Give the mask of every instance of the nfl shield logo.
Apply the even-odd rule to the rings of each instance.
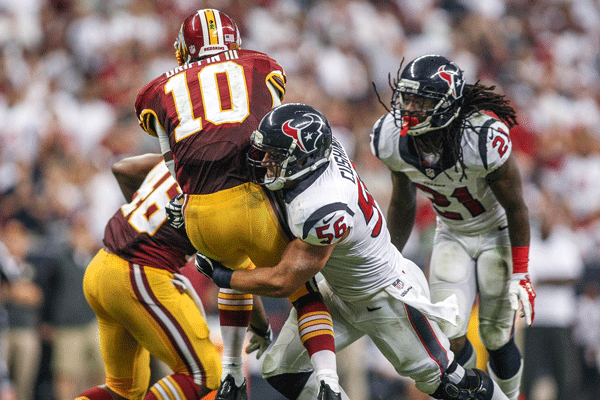
[[[433,178],[435,175],[434,170],[430,168],[426,168],[426,175],[431,178]]]
[[[393,284],[391,285],[400,290],[404,287],[404,283],[399,279],[397,279],[397,280],[393,282]]]

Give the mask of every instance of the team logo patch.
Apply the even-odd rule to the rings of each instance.
[[[287,120],[282,126],[283,133],[295,139],[299,148],[304,152],[311,152],[316,150],[316,145],[318,138],[323,134],[320,130],[322,125],[319,121],[319,116],[311,113],[304,113],[301,118],[297,118],[294,120]]]
[[[439,68],[437,72],[441,79],[447,82],[448,85],[452,92],[452,96],[455,98],[461,97],[462,93],[457,93],[457,87],[461,87],[461,81],[459,76],[459,71],[454,70],[444,65]]]

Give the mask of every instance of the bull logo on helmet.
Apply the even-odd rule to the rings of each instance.
[[[440,66],[436,74],[447,83],[449,87],[452,91],[452,95],[454,98],[458,98],[462,96],[463,93],[457,93],[457,88],[462,92],[462,87],[461,83],[460,70],[455,70],[445,65],[442,66]]]
[[[282,126],[283,133],[293,138],[297,142],[297,146],[305,153],[309,153],[316,150],[316,144],[318,139],[322,134],[321,129],[322,123],[319,122],[320,118],[316,114],[306,113],[302,115],[301,119],[291,119],[285,122]]]

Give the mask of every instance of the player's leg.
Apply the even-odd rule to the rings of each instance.
[[[414,379],[417,389],[438,399],[455,399],[468,398],[484,400],[508,400],[504,394],[486,374],[479,370],[465,369],[457,363],[450,348],[450,343],[437,324],[416,309],[398,300],[385,292],[381,292],[372,301],[378,308],[379,317],[373,314],[369,320],[360,315],[362,310],[357,309],[355,313],[359,326],[366,330],[374,343],[399,374]]]
[[[199,251],[233,269],[246,269],[251,267],[253,263],[258,268],[275,266],[280,260],[289,240],[283,219],[271,195],[258,185],[249,183],[214,194],[189,197],[184,211],[187,231],[191,241]],[[318,373],[333,384],[337,377],[335,365],[335,350],[330,329],[322,329],[312,333],[312,339],[307,342]],[[317,294],[311,292],[305,297],[302,290],[290,299],[301,307],[300,317],[306,312],[325,320],[331,320],[327,308]],[[224,353],[233,360],[230,371],[234,371],[236,357],[241,360],[242,347],[235,344],[241,342],[230,335],[229,341],[224,340]],[[229,366],[224,365],[223,379],[227,378]],[[242,341],[246,330],[239,329]],[[238,375],[241,376],[241,363]],[[241,384],[236,378],[236,385]]]
[[[199,399],[209,392],[218,388],[220,382],[221,370],[220,356],[216,347],[209,338],[209,329],[201,311],[190,295],[179,290],[173,283],[174,276],[169,271],[154,268],[132,265],[130,275],[131,295],[134,299],[134,305],[127,310],[123,307],[112,311],[126,321],[129,329],[138,342],[152,354],[169,366],[173,374],[162,379],[150,388],[146,399],[154,399],[183,397],[187,399]]]
[[[488,371],[489,373],[511,400],[517,400],[523,371],[522,356],[514,340],[514,330],[515,312],[511,309],[508,297],[507,284],[510,255],[510,246],[496,246],[491,249],[484,251],[479,258],[477,267],[480,293],[479,305],[480,337],[489,354]]]
[[[99,324],[99,331],[100,345],[105,367],[106,381],[105,385],[89,389],[78,396],[78,399],[100,400],[125,398],[130,399],[142,399],[146,391],[150,379],[149,352],[142,347],[129,332],[120,318],[114,316],[109,310],[112,302],[119,304],[123,303],[130,299],[128,263],[116,256],[100,250],[87,268],[84,276],[83,285],[84,293],[88,302],[96,314]]]
[[[336,364],[336,346],[337,340],[334,341],[334,336],[332,316],[317,285],[316,280],[313,278],[293,294],[289,299],[292,303],[296,312],[299,338],[304,347],[307,351],[315,373],[314,379],[309,382],[320,386],[322,380],[326,386],[323,390],[331,389],[335,393],[341,393]]]
[[[293,308],[276,341],[270,349],[266,352],[262,370],[264,378],[277,390],[288,399],[313,400],[317,397],[320,390],[321,382],[316,376],[307,350],[301,339],[301,334],[305,336],[311,328],[299,329],[297,309]],[[346,347],[364,335],[344,318],[336,307],[331,302],[330,292],[320,284],[320,290],[333,319],[333,328],[335,332],[335,343],[337,352]],[[345,400],[349,398],[340,386],[340,398]],[[318,323],[315,328],[319,327]]]
[[[455,354],[457,362],[465,368],[474,368],[476,364],[476,354],[472,345],[466,336],[471,313],[477,294],[477,287],[475,262],[471,254],[466,250],[470,244],[467,239],[460,241],[444,228],[437,228],[431,258],[429,274],[429,279],[432,302],[442,301],[453,294],[457,297],[459,308],[459,314],[457,326],[446,323],[439,324],[445,334],[450,340],[452,350]]]

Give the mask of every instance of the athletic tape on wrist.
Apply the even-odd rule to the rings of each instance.
[[[234,271],[227,268],[222,268],[217,266],[214,270],[212,276],[213,281],[218,287],[223,288],[231,288],[231,282],[232,276]]]
[[[529,250],[529,246],[523,246],[521,247],[512,247],[513,273],[528,273]]]

